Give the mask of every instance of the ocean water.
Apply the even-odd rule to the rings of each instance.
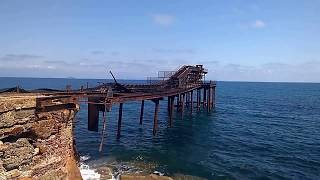
[[[166,99],[160,102],[159,127],[157,135],[153,137],[152,130],[154,103],[146,101],[143,125],[139,125],[140,102],[130,102],[124,104],[121,137],[117,140],[116,135],[118,111],[118,106],[114,105],[111,112],[107,114],[107,130],[102,153],[98,152],[101,136],[101,128],[96,132],[87,131],[87,104],[82,104],[75,123],[75,135],[78,151],[84,163],[95,169],[108,165],[112,167],[116,173],[129,172],[133,173],[145,170],[151,172],[157,171],[170,176],[181,174],[190,175],[210,179],[320,179],[320,84],[304,83],[259,83],[237,82],[217,82],[217,102],[215,110],[208,112],[202,109],[191,114],[188,109],[182,114],[174,112],[173,126],[168,128],[168,116]],[[102,80],[56,79],[31,79],[27,78],[21,79],[0,78],[0,88],[15,86],[17,84],[27,89],[44,88],[64,88],[66,84],[71,84],[75,87],[79,87],[88,81],[93,85]]]

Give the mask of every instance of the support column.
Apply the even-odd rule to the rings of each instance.
[[[103,127],[102,131],[101,140],[99,148],[99,152],[102,152],[104,140],[105,133],[106,129],[107,115],[107,110],[106,103],[104,103],[103,119]]]
[[[206,90],[207,92],[206,88],[203,88],[203,107],[204,109],[206,105],[209,105],[207,104],[206,103],[206,96],[207,98]]]
[[[157,135],[156,134],[158,127],[158,119],[159,105],[159,99],[156,99],[152,101],[155,103],[154,119],[153,130],[153,135]]]
[[[190,92],[187,92],[186,95],[186,107],[188,107],[189,109],[190,99]]]
[[[172,100],[170,100],[170,104],[169,117],[169,127],[172,127],[172,119],[174,107],[174,98],[176,97],[173,96],[169,98]]]
[[[122,115],[123,103],[120,103],[119,106],[119,111],[118,122],[117,137],[118,138],[120,138],[121,127],[122,119]]]
[[[201,96],[200,98],[200,92],[198,88],[197,90],[197,109],[200,110],[200,100]]]
[[[177,111],[179,111],[180,107],[180,94],[178,94],[177,97],[177,101],[176,108],[177,106]]]
[[[190,93],[191,99],[190,98],[191,103],[190,101],[191,106],[190,109],[192,114],[193,108],[193,89]]]
[[[182,94],[181,108],[181,112],[184,112],[185,102],[185,94]]]
[[[211,88],[209,88],[208,91],[208,96],[207,105],[208,103],[207,110],[210,111],[211,109],[211,105],[210,107],[211,101]]]
[[[90,103],[88,103],[88,130],[90,131],[94,131],[98,132],[99,120],[99,112],[96,104]]]
[[[142,125],[143,118],[144,110],[144,100],[142,100],[141,105],[140,118],[140,123],[138,124]]]
[[[215,87],[213,87],[212,92],[212,107],[215,108],[216,96]]]

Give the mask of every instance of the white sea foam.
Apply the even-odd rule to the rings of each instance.
[[[96,173],[96,170],[92,168],[89,168],[91,167],[83,162],[86,161],[90,159],[90,156],[86,155],[83,156],[80,156],[80,167],[79,167],[81,175],[83,179],[84,180],[100,180],[101,176],[97,171]],[[113,177],[109,180],[117,180],[120,178],[112,176]]]
[[[80,156],[80,161],[82,162],[87,160],[91,158],[90,157],[89,155],[83,155],[85,156]]]
[[[100,176],[102,176],[98,173],[94,171],[96,170],[93,169],[89,169],[91,168],[89,166],[82,163],[81,163],[80,167],[79,167],[81,175],[83,179],[84,180],[100,180]]]
[[[158,171],[154,171],[153,174],[155,174],[159,176],[164,176],[164,173],[162,173]]]

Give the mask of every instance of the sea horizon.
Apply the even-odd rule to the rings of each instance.
[[[255,81],[237,80],[222,80],[206,79],[206,82],[212,81],[217,82],[235,82],[254,83],[306,83],[315,84],[319,84],[320,82],[314,81]],[[68,77],[25,77],[5,76],[1,76],[0,78],[9,78],[20,79],[18,78],[25,79],[64,79],[69,79],[86,80],[106,80],[114,82],[115,81],[111,78],[86,78]],[[132,78],[134,79],[120,78],[116,78],[116,80],[135,81],[148,81],[147,77],[144,79],[138,79]]]

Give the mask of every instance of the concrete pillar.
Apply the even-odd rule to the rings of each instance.
[[[120,103],[119,105],[118,124],[117,134],[117,138],[120,138],[121,128],[122,119],[122,115],[123,103]]]
[[[159,99],[153,100],[155,103],[154,119],[153,130],[153,135],[157,135],[156,134],[158,127],[158,119],[159,105]]]
[[[144,100],[142,100],[141,105],[140,118],[140,123],[138,124],[142,125],[143,118],[144,110]]]

